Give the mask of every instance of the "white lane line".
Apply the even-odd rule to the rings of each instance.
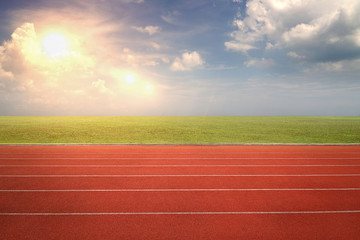
[[[114,158],[104,157],[95,157],[97,158],[89,157],[91,158],[83,157],[74,158],[68,157],[62,157],[58,158],[54,157],[39,158],[39,157],[35,158],[31,157],[31,158],[26,157],[22,158],[16,157],[15,158],[11,157],[1,157],[0,160],[65,160],[69,159],[72,160],[76,159],[81,160],[102,160],[106,159],[113,160],[185,160],[187,159],[192,160],[196,159],[203,160],[239,160],[264,159],[276,160],[279,159],[296,159],[315,160],[324,159],[338,160],[351,159],[360,160],[360,157],[337,157],[333,158],[325,157],[284,157],[244,157],[204,157],[174,157],[170,158],[158,157],[118,157]]]
[[[115,152],[111,153],[107,152],[75,152],[71,153],[67,152],[58,152],[50,153],[52,152],[45,153],[41,152],[35,153],[0,153],[0,157],[2,155],[240,155],[253,154],[264,155],[268,154],[285,155],[289,154],[294,155],[292,154],[309,155],[322,155],[329,154],[333,155],[354,154],[360,154],[358,151],[352,152],[341,152],[337,151],[331,152],[286,152],[282,151],[276,152],[225,152],[220,152],[186,152],[188,153],[182,152],[152,152],[154,153],[146,152],[141,153],[137,152]],[[360,150],[360,145],[359,148]]]
[[[280,165],[245,165],[233,165],[235,164],[229,165],[134,165],[80,165],[37,165],[33,164],[35,165],[0,165],[0,168],[13,167],[36,167],[34,168],[41,167],[67,167],[74,168],[72,167],[85,168],[132,168],[163,167],[246,167],[300,167],[360,167],[360,165]]]
[[[242,175],[17,175],[13,174],[15,175],[0,175],[1,179],[3,177],[10,178],[14,177],[15,178],[34,178],[39,177],[37,178],[56,177],[341,177],[356,176],[360,176],[360,174],[305,174],[301,175],[297,174],[290,174],[284,175],[274,174],[270,174],[248,175],[250,174]]]
[[[82,215],[86,216],[91,215],[254,215],[259,214],[263,215],[278,214],[337,214],[356,213],[360,213],[360,210],[343,210],[341,211],[270,211],[248,212],[102,212],[104,213],[98,212],[87,212],[80,213],[76,212],[64,213],[9,213],[0,213],[1,216],[69,216],[78,215],[82,216]]]
[[[70,167],[87,168],[85,167],[92,168],[133,168],[160,167],[360,167],[360,165],[37,165],[33,164],[35,165],[0,165],[0,168],[11,167]]]
[[[289,191],[360,191],[360,188],[313,188],[315,189],[309,188],[293,189],[288,189],[70,189],[56,190],[52,189],[46,190],[35,190],[37,189],[31,190],[0,190],[0,192],[208,192],[217,191],[221,192],[232,191]]]

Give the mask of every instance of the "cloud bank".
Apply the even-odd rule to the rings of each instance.
[[[246,15],[237,17],[233,22],[235,29],[230,35],[232,40],[225,42],[226,49],[230,51],[238,51],[247,54],[256,49],[288,49],[290,57],[300,59],[306,60],[310,62],[335,62],[360,58],[360,2],[351,0],[335,0],[331,1],[317,0],[249,0],[246,4]]]

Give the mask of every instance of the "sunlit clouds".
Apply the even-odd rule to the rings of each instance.
[[[57,33],[51,33],[44,38],[43,43],[43,47],[46,53],[47,54],[52,57],[60,57],[69,54],[68,43],[68,41],[64,35]]]
[[[10,1],[0,9],[0,115],[356,115],[360,113],[360,2],[349,0],[309,0],[305,1],[291,0],[230,0],[164,1],[160,4],[144,0],[79,0],[75,1],[36,0],[21,4],[17,1]]]
[[[202,66],[204,63],[204,61],[203,60],[198,52],[194,51],[195,52],[187,52],[183,53],[181,58],[176,57],[172,65],[171,64],[171,69],[174,71],[189,71],[195,68]]]
[[[33,107],[49,111],[50,106],[56,106],[61,111],[71,110],[73,114],[80,109],[84,108],[89,109],[92,101],[108,103],[103,106],[107,110],[116,110],[115,102],[122,101],[118,106],[127,105],[123,110],[142,101],[147,104],[143,98],[148,96],[149,85],[141,83],[138,73],[136,81],[134,75],[130,74],[124,76],[125,84],[118,84],[119,78],[110,74],[111,69],[117,68],[125,72],[128,67],[133,68],[119,57],[109,58],[106,51],[100,51],[95,48],[82,36],[70,31],[57,31],[56,26],[49,26],[38,32],[33,23],[26,23],[16,29],[9,40],[5,42],[1,49],[1,76],[2,102],[15,94],[23,96],[23,102],[17,111],[30,112]],[[132,89],[127,88],[129,84],[134,85]],[[114,63],[120,60],[119,66]],[[97,114],[95,108],[92,114]],[[100,111],[103,115],[107,111]],[[75,101],[79,105],[74,105]]]

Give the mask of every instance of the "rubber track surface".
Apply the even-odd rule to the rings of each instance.
[[[222,145],[200,146],[95,145],[11,146],[2,145],[0,149],[0,239],[195,239],[360,239],[360,145],[346,146],[226,146]]]

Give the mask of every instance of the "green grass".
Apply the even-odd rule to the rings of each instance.
[[[0,117],[0,143],[360,143],[360,117]]]

